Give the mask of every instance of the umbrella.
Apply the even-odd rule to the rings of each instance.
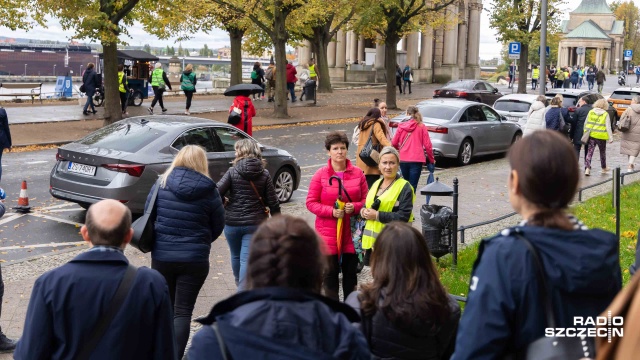
[[[241,83],[243,84],[238,84],[231,86],[224,91],[224,96],[234,96],[243,95],[247,96],[253,94],[259,93],[263,91],[263,89],[260,85],[252,84],[247,84]]]
[[[337,209],[343,210],[345,206],[346,202],[342,198],[342,194],[344,190],[342,181],[339,177],[334,175],[329,178],[329,185],[332,186],[332,180],[335,179],[338,181],[339,190],[338,193],[338,197],[334,204],[334,208]],[[342,243],[342,236],[343,222],[344,218],[339,218],[337,222],[337,231],[336,244],[338,251],[338,256],[341,257]]]

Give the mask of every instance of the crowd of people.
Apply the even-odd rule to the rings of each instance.
[[[536,90],[538,86],[544,85],[546,89],[548,83],[553,88],[567,88],[580,89],[586,83],[590,92],[597,84],[597,92],[601,94],[606,78],[605,72],[594,65],[588,67],[582,66],[573,66],[575,67],[566,66],[556,68],[555,64],[545,68],[545,83],[541,85],[540,78],[540,73],[541,69],[536,65],[532,65],[531,70],[531,89]],[[513,87],[517,69],[515,62],[512,62],[508,70],[509,80],[508,84],[509,88]],[[640,80],[640,75],[637,76]],[[640,67],[638,71],[640,74]]]

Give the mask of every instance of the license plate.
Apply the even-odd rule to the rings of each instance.
[[[627,108],[630,106],[627,104],[618,104],[617,107],[620,108]]]
[[[507,118],[509,121],[518,122],[519,120],[519,118],[517,117],[511,116],[507,116]]]
[[[94,166],[87,165],[71,162],[69,162],[68,169],[69,172],[77,173],[85,175],[94,176],[96,172],[96,167]]]

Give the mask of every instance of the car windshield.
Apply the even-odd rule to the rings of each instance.
[[[474,86],[476,82],[474,81],[468,81],[462,80],[464,81],[456,80],[448,82],[443,88],[455,88],[472,89]]]
[[[459,108],[450,106],[438,105],[432,105],[428,106],[425,106],[418,108],[423,117],[426,118],[445,120],[452,120],[455,115],[459,110]]]
[[[611,94],[610,99],[625,100],[632,100],[633,97],[640,94],[639,92],[623,91],[615,91]]]
[[[165,132],[151,127],[146,124],[128,122],[126,123],[117,123],[109,125],[90,134],[77,143],[91,146],[119,151],[129,152],[134,153],[150,143],[155,139],[165,134]]]
[[[531,105],[530,103],[518,100],[499,100],[494,103],[494,108],[495,110],[511,112],[528,112]]]

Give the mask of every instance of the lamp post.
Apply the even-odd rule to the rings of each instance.
[[[56,66],[58,65],[54,64],[53,67],[53,75],[55,78],[56,74]]]
[[[79,76],[82,76],[82,70],[83,66],[81,63],[80,68]]]
[[[28,75],[27,74],[27,64],[25,64],[24,76]]]
[[[540,42],[540,75],[539,73],[540,82],[539,95],[545,95],[546,87],[546,60],[547,26],[548,0],[542,0],[541,9],[541,19]]]

